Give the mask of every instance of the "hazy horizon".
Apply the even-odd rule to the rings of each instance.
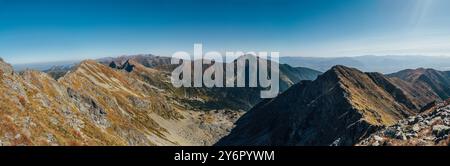
[[[450,71],[450,56],[427,55],[362,55],[360,56],[351,56],[329,57],[287,56],[280,56],[277,62],[281,64],[286,64],[293,67],[302,67],[324,72],[336,65],[341,65],[349,67],[352,67],[365,72],[377,72],[385,74],[395,73],[402,70],[409,69],[428,68],[441,71]],[[130,57],[138,55],[148,55],[159,56],[161,55],[147,54],[137,54],[135,55],[129,55],[107,56],[96,58],[91,58],[75,60],[54,61],[46,62],[41,62],[18,64],[12,64],[12,65],[16,71],[23,71],[29,69],[41,71],[46,71],[56,66],[63,67],[61,66],[69,67],[77,64],[84,60],[108,61],[108,59],[113,59],[125,56]],[[236,58],[228,59],[228,57],[225,62],[229,62]],[[169,56],[160,56],[163,57],[171,57]]]

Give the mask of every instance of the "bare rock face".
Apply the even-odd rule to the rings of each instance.
[[[420,106],[433,101],[432,99],[424,96],[410,95],[411,93],[397,86],[401,83],[410,86],[408,83],[387,78],[380,74],[372,73],[364,73],[355,69],[342,66],[336,66],[313,81],[304,81],[293,86],[276,98],[264,101],[258,104],[237,121],[236,126],[229,135],[221,139],[216,145],[353,145],[384,126],[393,125],[399,120],[419,112]],[[425,90],[423,94],[433,94]]]
[[[449,136],[450,132],[450,106],[448,102],[442,102],[431,108],[425,112],[418,115],[412,116],[400,121],[396,124],[392,126],[386,127],[367,138],[358,143],[357,145],[362,146],[437,146],[435,145],[444,146],[450,146],[450,140]]]

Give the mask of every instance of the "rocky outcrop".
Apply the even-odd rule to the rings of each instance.
[[[450,132],[450,106],[448,102],[440,103],[438,105],[423,113],[418,115],[412,116],[400,121],[396,124],[392,126],[386,127],[367,138],[358,143],[357,145],[362,146],[433,146],[437,145],[442,146],[450,146],[450,140],[449,136]]]

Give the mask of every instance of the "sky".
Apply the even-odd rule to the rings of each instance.
[[[194,43],[202,43],[205,51],[279,51],[281,56],[297,56],[320,57],[374,55],[450,55],[450,1],[445,0],[272,0],[130,0],[0,0],[0,55],[5,61],[15,64],[53,61],[76,60],[114,56],[151,53],[156,55],[169,56],[178,51],[192,52]]]

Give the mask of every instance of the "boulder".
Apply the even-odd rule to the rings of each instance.
[[[450,130],[450,127],[443,125],[437,125],[433,126],[433,134],[437,136],[435,137],[443,137],[449,134]]]

